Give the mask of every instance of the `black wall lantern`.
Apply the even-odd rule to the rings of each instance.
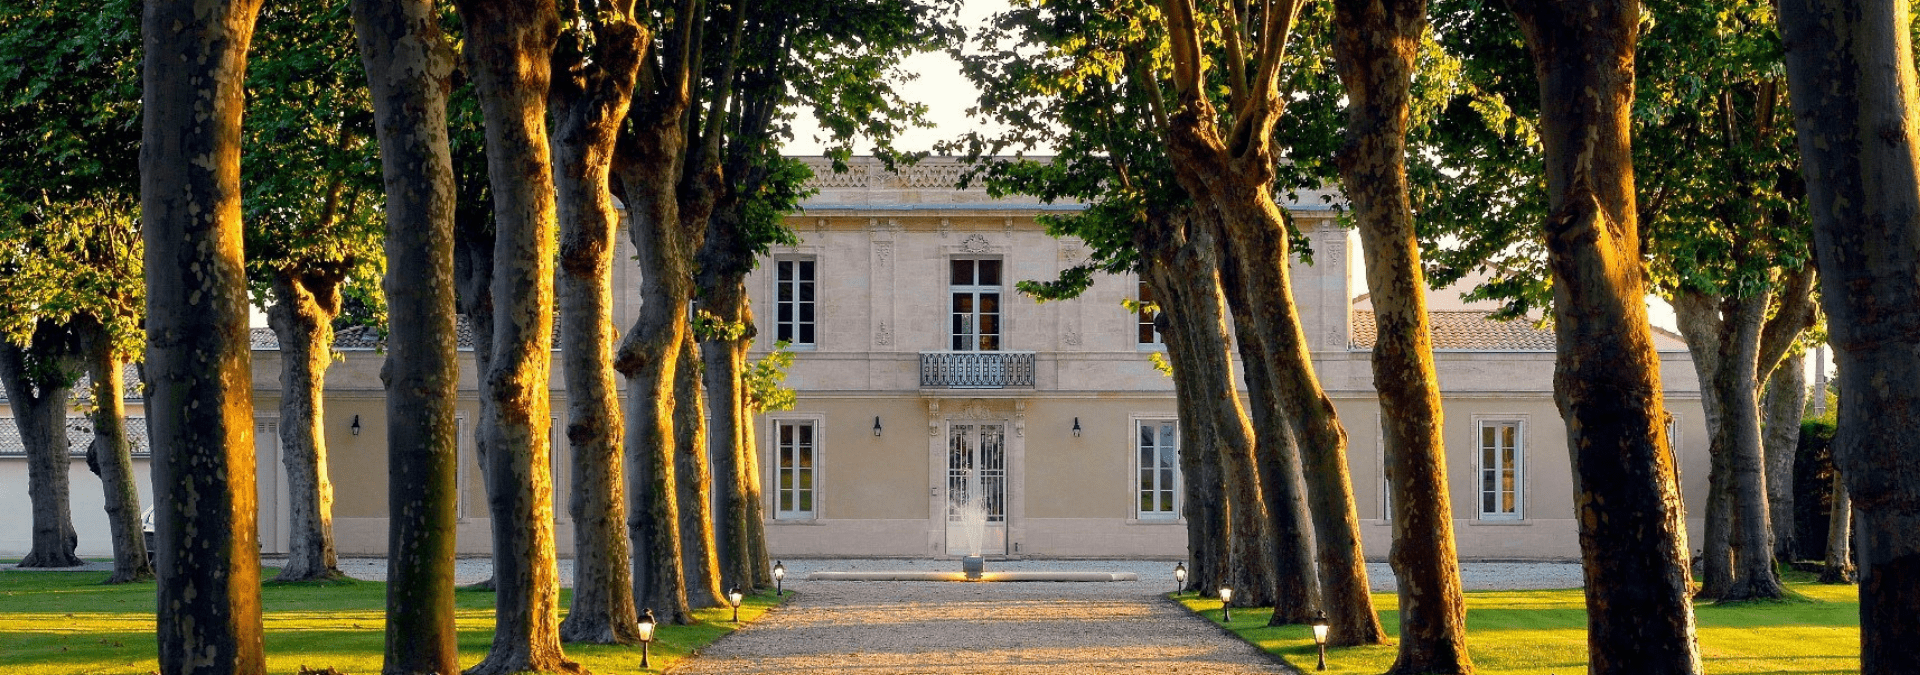
[[[874,437],[880,437],[882,434],[882,427],[880,417],[876,416],[872,429]]]
[[[1074,437],[1082,437],[1082,428],[1079,420],[1076,416],[1073,422],[1072,433]]]
[[[361,425],[359,415],[354,415],[350,424],[350,431],[351,435],[358,436],[361,432]]]

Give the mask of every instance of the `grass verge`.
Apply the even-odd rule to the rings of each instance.
[[[1859,673],[1858,595],[1856,587],[1824,585],[1795,580],[1788,583],[1799,598],[1775,602],[1755,602],[1695,606],[1699,640],[1707,671],[1719,675],[1770,673],[1821,674]],[[1477,672],[1483,675],[1578,675],[1586,672],[1586,617],[1583,592],[1578,589],[1563,590],[1467,592],[1469,652]],[[1316,649],[1307,626],[1266,627],[1271,609],[1235,609],[1226,628],[1254,645],[1279,656],[1305,672],[1314,673]],[[1393,645],[1327,649],[1328,673],[1382,673],[1392,665],[1397,650]],[[1388,635],[1398,636],[1397,596],[1390,593],[1375,593],[1373,598]],[[1189,609],[1219,624],[1222,613],[1218,599],[1184,595],[1174,598]]]
[[[105,572],[32,572],[0,571],[0,671],[12,675],[146,675],[157,670],[154,610],[156,591],[153,582],[105,587]],[[346,580],[289,584],[265,583],[262,590],[267,668],[269,673],[296,673],[303,666],[319,669],[329,667],[355,675],[379,673],[384,649],[385,583]],[[651,649],[650,671],[640,670],[640,646],[566,645],[567,654],[596,673],[658,672],[733,630],[730,609],[697,610],[701,623],[688,626],[660,626]],[[456,593],[456,620],[461,665],[469,666],[483,659],[492,639],[493,593],[464,591]],[[747,597],[739,611],[743,625],[756,619],[784,599],[764,594]],[[563,589],[561,601],[563,612],[571,592]],[[278,570],[268,569],[261,576],[269,580]]]

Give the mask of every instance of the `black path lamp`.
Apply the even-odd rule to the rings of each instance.
[[[1223,604],[1223,623],[1230,623],[1231,619],[1230,614],[1230,601],[1233,593],[1233,589],[1224,586],[1219,589],[1218,593],[1219,597]]]
[[[650,608],[647,608],[638,620],[639,638],[643,645],[643,657],[641,665],[643,669],[649,667],[649,660],[650,644],[653,639],[656,625],[656,620]]]
[[[743,599],[743,594],[737,586],[728,591],[727,598],[733,610],[732,622],[736,624],[739,624],[739,608]]]
[[[786,571],[782,562],[777,561],[773,568],[772,573],[776,581],[776,596],[783,596],[783,588],[782,584]]]
[[[1317,671],[1327,671],[1326,652],[1326,646],[1330,627],[1328,619],[1324,611],[1318,611],[1312,621],[1313,636],[1318,649],[1318,662]]]
[[[1173,574],[1176,581],[1176,595],[1180,594],[1184,587],[1184,583],[1187,577],[1187,571],[1183,561],[1176,565]]]

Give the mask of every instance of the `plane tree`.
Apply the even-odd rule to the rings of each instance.
[[[141,532],[141,510],[125,424],[123,366],[138,357],[145,298],[139,263],[143,254],[136,211],[140,108],[137,84],[138,7],[132,2],[111,1],[90,3],[12,4],[0,12],[0,82],[8,93],[0,102],[0,144],[15,160],[0,168],[0,305],[0,372],[29,456],[29,496],[33,505],[33,545],[23,566],[79,565],[68,497],[68,415],[70,390],[82,374],[90,376],[92,443],[88,464],[102,478],[115,562],[110,582],[138,581],[153,575]]]
[[[383,270],[381,188],[375,168],[376,141],[363,73],[355,50],[347,4],[277,3],[263,7],[258,28],[262,40],[252,54],[242,176],[250,291],[277,339],[280,368],[279,442],[287,479],[289,560],[275,579],[289,582],[341,577],[333,544],[332,495],[324,420],[325,374],[334,359],[333,338],[349,287],[361,285],[360,297],[378,300],[382,294],[371,292]]]

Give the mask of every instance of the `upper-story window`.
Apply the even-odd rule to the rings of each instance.
[[[955,258],[950,261],[951,277],[950,281],[951,349],[957,351],[996,351],[1001,349],[1001,318],[1002,260],[995,258]]]
[[[1143,348],[1156,348],[1164,345],[1162,337],[1156,328],[1155,321],[1158,311],[1153,308],[1155,300],[1147,283],[1142,280],[1137,283],[1137,298],[1141,306],[1140,311],[1136,312],[1136,335],[1137,345]]]
[[[776,322],[775,339],[797,346],[811,346],[815,344],[815,277],[816,261],[811,258],[792,258],[775,260],[776,274]]]

